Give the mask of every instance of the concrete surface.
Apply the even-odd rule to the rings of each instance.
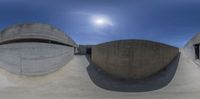
[[[41,75],[45,74],[50,73],[65,65],[66,63],[70,61],[74,54],[77,45],[69,36],[65,35],[65,33],[52,26],[46,24],[36,23],[31,23],[27,24],[21,24],[12,26],[5,29],[0,32],[0,67],[8,71],[16,74],[33,76],[37,75]]]
[[[66,44],[72,46],[76,47],[78,46],[69,36],[65,35],[65,33],[52,26],[46,24],[36,23],[31,23],[27,24],[22,24],[11,26],[1,31],[0,36],[0,43],[10,41],[12,40],[32,38],[30,39],[42,39],[55,41]]]
[[[92,47],[92,62],[102,69],[102,70],[115,77],[123,78],[128,79],[139,79],[147,77],[152,75],[156,73],[166,67],[174,58],[178,53],[179,49],[178,48],[167,45],[160,43],[144,40],[120,40],[118,41],[114,41],[101,44]]]
[[[166,86],[157,90],[145,92],[124,92],[107,90],[97,86],[92,81],[89,75],[88,76],[87,68],[90,64],[85,56],[76,56],[65,66],[59,70],[55,72],[48,75],[42,76],[32,77],[28,77],[16,75],[11,74],[1,69],[0,72],[0,95],[2,99],[136,99],[192,99],[199,99],[200,95],[200,67],[199,67],[191,61],[187,59],[183,53],[182,53],[179,60],[178,67],[174,76],[171,82]]]
[[[200,65],[200,60],[198,59],[196,59],[195,52],[194,44],[195,45],[196,44],[200,44],[200,33],[198,33],[192,38],[191,38],[183,48],[183,50],[189,59],[190,59],[199,65]],[[200,48],[199,51],[200,53]]]
[[[63,66],[71,60],[74,54],[74,48],[67,46],[52,44],[32,42],[25,42],[23,43],[16,43],[0,45],[0,67],[7,70],[8,71],[16,74],[29,75],[41,75],[49,73],[54,71]]]
[[[93,64],[90,64],[87,68],[88,73],[92,81],[98,86],[105,89],[113,91],[126,92],[144,92],[156,90],[162,88],[168,84],[173,78],[176,72],[179,61],[180,55],[177,55],[173,61],[165,67],[166,68],[153,75],[142,79],[121,79],[111,76],[105,72],[103,71]]]

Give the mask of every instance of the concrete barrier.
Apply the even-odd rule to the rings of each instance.
[[[123,78],[128,79],[140,79],[146,77],[147,77],[156,73],[162,69],[170,63],[178,53],[179,49],[178,48],[163,44],[155,42],[143,40],[121,40],[117,41],[109,42],[97,45],[92,47],[92,62],[102,69],[102,70],[111,75],[115,77]]]
[[[24,24],[12,26],[1,31],[0,36],[0,67],[5,69],[10,72],[17,74],[26,75],[41,75],[49,73],[54,71],[58,69],[68,63],[72,58],[74,54],[74,50],[77,46],[77,45],[71,38],[67,36],[62,32],[55,28],[49,25],[45,24],[33,23],[35,24]]]

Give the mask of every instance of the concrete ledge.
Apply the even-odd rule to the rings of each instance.
[[[28,24],[22,24],[11,26],[1,31],[0,36],[0,43],[3,42],[4,42],[17,39],[25,39],[29,38],[34,39],[46,39],[59,42],[62,43],[67,44],[71,46],[78,47],[78,46],[69,36],[65,35],[65,33],[52,26],[46,24],[36,23],[30,23]]]

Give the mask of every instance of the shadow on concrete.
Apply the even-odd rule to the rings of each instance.
[[[91,63],[90,58],[91,57],[87,56],[88,61],[90,61],[90,65],[87,67],[87,71],[92,81],[98,86],[104,89],[113,91],[126,92],[144,92],[156,90],[164,87],[169,84],[169,83],[173,78],[176,72],[180,56],[180,52],[169,65],[158,73],[146,78],[138,80],[127,80],[123,79],[115,78],[107,74],[100,69],[98,67]]]

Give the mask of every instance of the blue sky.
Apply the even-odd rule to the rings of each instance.
[[[38,22],[50,24],[57,27],[66,33],[79,44],[96,44],[114,40],[125,39],[143,39],[156,41],[179,47],[183,47],[186,42],[193,37],[196,33],[200,32],[200,0],[0,0],[0,28],[2,29],[6,27],[11,25],[25,23],[34,22]],[[104,26],[99,26],[93,23],[93,16],[98,16],[103,17],[109,20],[113,24],[104,24]]]

